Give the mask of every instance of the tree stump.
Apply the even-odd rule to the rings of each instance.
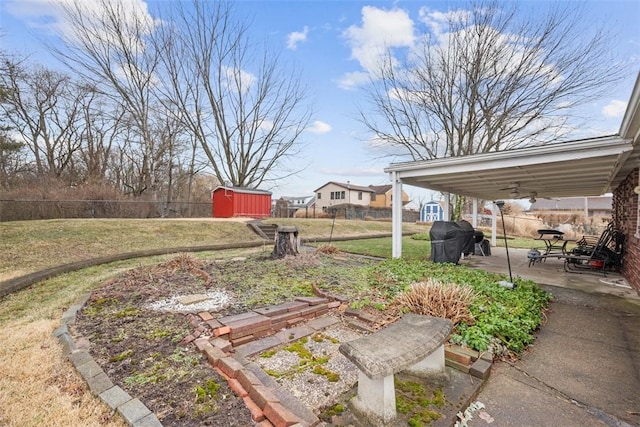
[[[272,258],[281,259],[288,255],[292,255],[295,256],[299,254],[300,238],[299,240],[297,227],[293,226],[279,226],[274,239],[274,248],[272,254]]]

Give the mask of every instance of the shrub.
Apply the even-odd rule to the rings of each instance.
[[[423,282],[414,283],[408,290],[398,295],[395,301],[399,308],[403,312],[409,312],[436,317],[446,318],[452,321],[454,325],[464,322],[468,324],[473,324],[474,320],[470,310],[470,306],[475,297],[474,290],[470,287],[457,285],[452,283],[446,284],[431,278]]]
[[[463,344],[483,352],[495,343],[518,355],[534,340],[533,333],[541,324],[544,318],[544,311],[552,295],[540,289],[534,282],[517,277],[514,281],[517,286],[512,290],[501,287],[498,282],[507,279],[505,275],[476,270],[454,264],[426,262],[417,260],[391,259],[376,265],[371,272],[371,285],[384,293],[388,299],[392,300],[410,288],[413,283],[434,280],[473,288],[474,296],[469,308],[474,320],[473,325],[463,320],[458,324],[456,334],[452,335],[451,341]]]

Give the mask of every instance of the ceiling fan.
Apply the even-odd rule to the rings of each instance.
[[[509,197],[512,199],[526,198],[525,197],[529,196],[529,202],[533,204],[536,202],[537,192],[535,191],[522,188],[518,182],[513,182],[508,184],[506,188],[502,188],[499,190],[509,190]]]

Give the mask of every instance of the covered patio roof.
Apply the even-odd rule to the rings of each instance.
[[[517,187],[520,198],[529,198],[532,192],[538,198],[550,198],[580,196],[597,196],[612,191],[637,164],[640,157],[640,150],[635,150],[632,139],[624,139],[617,135],[601,137],[498,152],[486,153],[450,158],[392,164],[384,169],[399,183],[487,200],[513,199],[511,192]]]

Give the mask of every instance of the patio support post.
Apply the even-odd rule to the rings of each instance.
[[[391,172],[392,189],[392,258],[400,258],[402,254],[402,182],[397,172]]]
[[[449,192],[445,192],[444,195],[444,213],[443,211],[445,221],[450,221],[451,219],[450,205],[451,201],[450,194]]]
[[[475,196],[472,200],[472,225],[474,229],[476,229],[478,225],[478,200]]]
[[[491,230],[492,234],[491,241],[491,245],[492,247],[496,247],[497,243],[496,237],[497,229],[497,207],[494,202],[492,205],[492,219]]]

